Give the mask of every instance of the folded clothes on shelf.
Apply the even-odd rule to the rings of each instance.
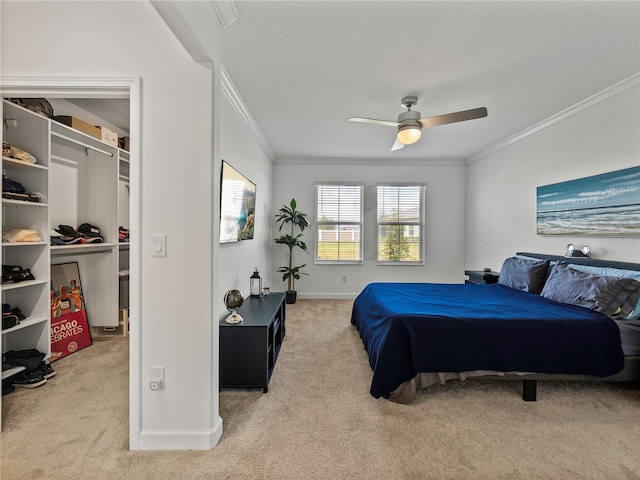
[[[20,183],[7,177],[6,175],[3,175],[2,197],[7,199],[39,202],[44,197],[40,192],[31,193],[26,193],[24,186]]]
[[[3,159],[11,159],[20,161],[26,163],[30,164],[34,164],[38,161],[33,155],[23,150],[8,143],[3,141]]]
[[[71,225],[60,225],[55,229],[51,231],[51,245],[65,245],[82,243],[102,243],[104,240],[100,233],[100,229],[92,224],[84,223],[79,226],[77,232]]]
[[[26,191],[23,185],[16,181],[12,180],[5,175],[3,175],[3,182],[2,189],[3,193],[11,193],[24,194]]]
[[[88,243],[102,243],[104,240],[101,234],[99,227],[88,223],[82,223],[78,228],[78,232],[82,234],[87,242]]]
[[[125,227],[120,226],[119,229],[119,241],[122,242],[129,242],[129,229],[123,228]]]
[[[44,241],[42,234],[38,231],[33,229],[15,228],[11,228],[3,233],[3,240],[7,242],[40,242]]]
[[[17,326],[20,322],[20,320],[24,320],[26,317],[21,311],[19,307],[11,307],[10,304],[5,303],[1,306],[3,307],[2,320],[2,330],[3,330]]]
[[[2,264],[2,283],[16,283],[27,280],[34,280],[35,278],[29,269],[24,269],[23,267],[14,265],[8,265]]]

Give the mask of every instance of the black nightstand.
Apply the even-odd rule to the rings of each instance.
[[[464,283],[471,284],[494,284],[498,282],[499,276],[499,272],[488,271],[479,271],[465,270],[465,274],[468,278]]]

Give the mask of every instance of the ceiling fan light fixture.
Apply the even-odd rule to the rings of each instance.
[[[421,137],[421,129],[419,126],[407,125],[398,128],[397,139],[400,142],[406,145],[412,144],[418,141]]]

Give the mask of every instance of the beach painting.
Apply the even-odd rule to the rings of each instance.
[[[603,236],[640,236],[640,166],[549,185],[537,187],[537,235],[580,235]]]

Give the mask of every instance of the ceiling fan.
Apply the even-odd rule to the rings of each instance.
[[[391,121],[357,117],[350,118],[349,121],[375,124],[387,126],[397,127],[398,131],[396,139],[391,149],[392,151],[401,149],[406,145],[412,144],[418,141],[421,136],[421,128],[431,127],[463,121],[486,117],[487,113],[486,107],[483,107],[425,118],[420,118],[421,114],[417,111],[411,111],[419,99],[415,96],[407,96],[402,99],[401,105],[408,110],[400,114],[397,121]]]

